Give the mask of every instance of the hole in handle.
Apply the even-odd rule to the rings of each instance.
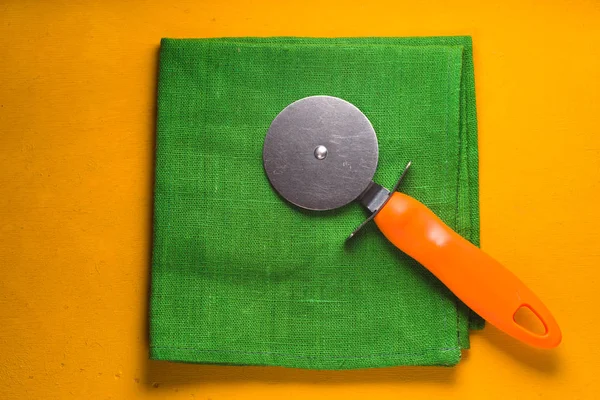
[[[520,306],[514,314],[513,319],[518,325],[534,334],[541,336],[546,334],[548,331],[547,327],[543,321],[537,313],[528,305],[524,305],[526,304]]]

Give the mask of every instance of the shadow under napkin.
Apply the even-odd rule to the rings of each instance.
[[[324,370],[312,370],[276,367],[260,367],[220,366],[173,363],[148,360],[144,383],[147,388],[155,389],[160,387],[167,388],[190,386],[206,383],[219,382],[246,382],[279,383],[331,384],[362,383],[400,383],[407,384],[421,382],[444,385],[454,384],[456,377],[456,370],[452,368],[440,367],[400,367],[357,370],[330,371]]]

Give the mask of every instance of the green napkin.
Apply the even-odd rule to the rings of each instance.
[[[409,365],[453,365],[459,361],[462,348],[468,347],[469,310],[423,267],[393,247],[372,224],[346,245],[345,238],[367,215],[358,203],[330,212],[309,212],[290,205],[272,190],[262,166],[262,144],[271,121],[287,104],[310,95],[329,95],[343,98],[360,108],[371,121],[378,135],[380,155],[375,181],[391,188],[409,159],[414,162],[401,190],[425,203],[459,233],[478,245],[479,240],[477,136],[471,39],[467,37],[438,37],[430,38],[358,38],[338,39],[292,38],[162,39],[160,55],[156,163],[154,240],[150,310],[150,356],[154,359],[188,362],[285,366],[320,369],[339,369]],[[481,326],[481,320],[471,318],[474,327]]]

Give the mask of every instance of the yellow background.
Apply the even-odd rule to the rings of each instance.
[[[0,398],[168,399],[306,399],[399,398],[414,399],[597,398],[600,392],[600,353],[598,349],[600,262],[600,6],[597,1],[386,1],[202,1],[178,2],[168,1],[1,1],[0,12]],[[564,343],[555,351],[538,351],[519,344],[490,327],[472,336],[472,348],[456,368],[406,368],[337,372],[174,364],[147,361],[147,302],[149,278],[157,52],[160,37],[269,36],[397,36],[473,35],[480,143],[482,247],[510,267],[543,298],[563,328]]]

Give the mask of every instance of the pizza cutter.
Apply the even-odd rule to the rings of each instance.
[[[428,269],[468,306],[490,323],[515,338],[535,347],[552,348],[559,344],[562,336],[559,326],[550,312],[534,293],[523,284],[517,277],[498,262],[452,230],[420,201],[396,191],[409,166],[410,162],[391,191],[372,181],[378,162],[378,145],[375,131],[368,119],[357,107],[342,99],[329,96],[311,96],[299,100],[289,105],[276,116],[269,128],[264,142],[263,155],[264,168],[272,186],[286,200],[299,207],[311,210],[329,210],[344,206],[354,201],[360,202],[372,214],[348,238],[373,219],[381,231],[395,246]],[[515,322],[515,315],[522,306],[531,310],[544,326],[544,333],[539,334]]]

